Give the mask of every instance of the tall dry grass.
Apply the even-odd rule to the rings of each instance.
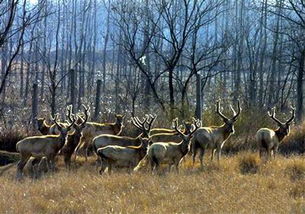
[[[21,182],[14,181],[15,166],[6,171],[0,179],[0,213],[138,213],[301,213],[305,211],[305,160],[300,156],[295,156],[288,158],[281,156],[267,163],[257,159],[257,154],[245,152],[236,155],[224,157],[219,164],[209,161],[207,156],[204,169],[200,169],[198,163],[192,169],[190,157],[181,166],[181,172],[178,174],[174,172],[153,175],[147,172],[136,172],[129,174],[123,171],[107,175],[100,176],[93,165],[93,158],[86,164],[82,159],[78,161],[79,168],[71,171],[66,171],[60,160],[58,172],[52,175],[48,174],[37,180],[26,178]]]

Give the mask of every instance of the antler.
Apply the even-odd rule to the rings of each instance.
[[[275,117],[275,107],[272,108],[273,112],[271,113],[268,111],[269,118],[270,116],[272,120],[273,119],[277,124],[278,122],[278,125],[282,125],[283,124],[280,120]]]
[[[51,120],[59,127],[61,127],[57,122],[59,114],[58,113],[54,115],[54,117],[51,116],[53,115],[50,115]]]
[[[231,110],[233,111],[233,115],[234,115],[232,119],[232,120],[236,120],[239,115],[241,111],[240,103],[238,99],[237,104],[238,108],[238,112],[236,113],[232,105],[230,105]]]
[[[143,118],[143,122],[137,117],[132,117],[131,119],[134,126],[140,129],[141,130],[145,130],[145,124],[147,120],[147,117],[145,117]]]
[[[217,101],[216,110],[217,113],[221,116],[224,121],[227,121],[229,119],[221,112],[220,111],[220,101]]]
[[[201,122],[198,118],[197,121],[194,117],[193,119],[195,127],[195,129],[188,135],[192,136],[194,133],[195,131],[196,133],[197,129],[201,127]]]
[[[178,118],[175,118],[173,121],[173,125],[174,129],[181,135],[184,136],[184,135],[178,128]]]
[[[81,118],[82,122],[80,125],[80,126],[84,126],[86,123],[89,117],[90,111],[89,113],[90,108],[85,106],[83,103],[82,105],[84,109],[84,113],[85,119],[84,119],[80,117],[78,118]]]
[[[67,106],[67,111],[66,116],[68,119],[70,123],[72,123],[74,115],[72,114],[73,110],[73,106],[72,105],[68,105],[70,106]]]
[[[287,120],[286,124],[290,124],[293,120],[295,116],[295,110],[291,105],[292,113],[291,111],[292,115],[291,118],[288,120]]]
[[[148,125],[148,127],[147,131],[149,131],[150,130],[153,123],[157,117],[158,116],[150,114],[145,116],[149,119],[146,120],[150,119],[150,121],[145,123],[149,124]]]

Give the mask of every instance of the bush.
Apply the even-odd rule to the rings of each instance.
[[[293,181],[298,180],[304,179],[305,177],[305,162],[300,160],[295,160],[295,161],[287,166],[286,171],[286,172],[290,177]]]
[[[241,157],[240,156],[239,163],[239,168],[241,173],[244,174],[256,174],[258,172],[260,164],[260,160],[258,156],[255,154],[247,154],[249,155],[245,155]]]
[[[4,131],[0,133],[0,150],[3,150],[11,152],[16,152],[16,143],[28,135],[24,132],[16,130],[18,129],[13,129],[11,130],[4,130]]]

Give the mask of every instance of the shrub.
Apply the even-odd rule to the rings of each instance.
[[[243,155],[239,160],[239,168],[241,173],[244,174],[254,174],[258,172],[260,164],[260,160],[258,156],[254,154],[250,154],[246,155]]]
[[[295,160],[295,161],[287,166],[286,171],[287,175],[289,175],[292,180],[300,180],[305,178],[305,162],[300,160]]]
[[[11,130],[6,129],[0,133],[0,150],[3,150],[11,152],[16,152],[16,143],[28,135],[24,132],[20,131],[16,129],[9,129]]]

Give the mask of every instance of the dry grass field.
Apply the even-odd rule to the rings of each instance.
[[[111,175],[105,174],[101,176],[97,172],[92,159],[87,163],[82,160],[78,161],[78,168],[67,172],[60,160],[58,172],[52,175],[47,174],[36,180],[27,177],[21,182],[14,181],[15,166],[3,171],[3,166],[0,181],[0,213],[305,213],[305,159],[301,156],[292,156],[288,158],[281,156],[267,163],[260,161],[257,154],[243,152],[232,156],[223,157],[219,164],[206,159],[206,165],[204,169],[200,169],[198,164],[192,169],[189,156],[182,164],[180,173],[173,172],[169,173],[161,173],[152,175],[144,170],[129,174],[125,172],[116,172]]]

